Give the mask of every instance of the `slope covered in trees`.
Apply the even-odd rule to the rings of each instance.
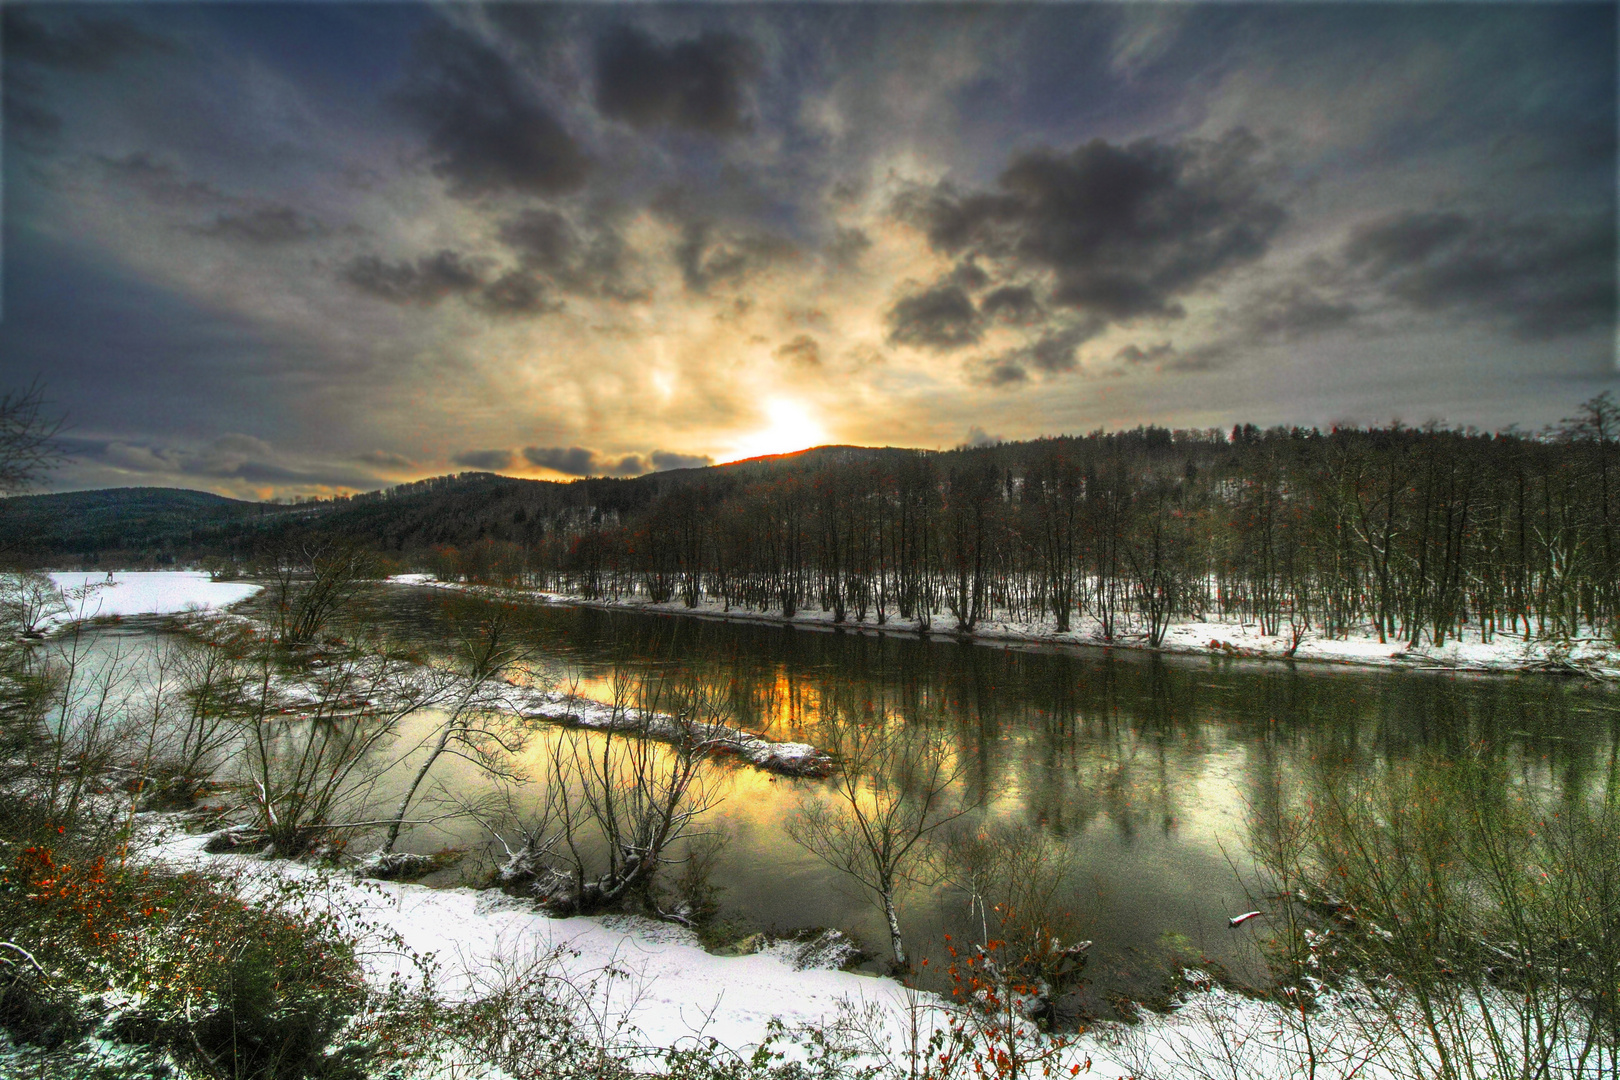
[[[817,608],[837,621],[915,621],[925,627],[968,632],[989,618],[1044,625],[1059,633],[1089,617],[1105,639],[1128,627],[1156,644],[1172,621],[1239,617],[1274,635],[1308,627],[1318,634],[1374,633],[1380,641],[1443,644],[1466,630],[1486,641],[1501,632],[1544,638],[1620,631],[1620,408],[1605,394],[1558,428],[1535,436],[1426,428],[1169,430],[1151,427],[940,452],[829,446],[797,455],[641,477],[553,483],[474,473],[423,481],[380,492],[289,507],[265,507],[191,493],[109,492],[6,500],[0,531],[46,557],[100,553],[252,556],[297,542],[360,543],[452,580],[522,584],[600,600],[632,598],[792,615]]]
[[[635,488],[637,497],[613,506],[585,501],[529,517],[522,541],[481,540],[471,548],[437,546],[427,560],[441,578],[519,582],[595,599],[632,597],[793,615],[817,607],[837,621],[917,620],[921,625],[968,633],[989,618],[1048,625],[1061,634],[1082,614],[1097,621],[1105,638],[1128,625],[1157,645],[1171,621],[1239,617],[1272,634],[1309,628],[1322,635],[1374,632],[1379,640],[1440,645],[1468,630],[1487,642],[1499,632],[1549,638],[1620,631],[1620,414],[1606,395],[1583,406],[1577,417],[1541,437],[1425,429],[1171,431],[1157,428],[957,450],[826,454],[743,470],[703,470]]]

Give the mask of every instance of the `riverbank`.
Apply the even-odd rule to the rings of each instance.
[[[891,618],[881,625],[872,617],[835,622],[832,612],[806,609],[788,618],[776,613],[728,609],[708,598],[692,608],[677,600],[655,603],[642,597],[602,600],[540,590],[441,582],[426,574],[403,574],[389,578],[390,583],[454,590],[501,599],[807,628],[816,630],[894,634],[997,645],[1095,647],[1272,661],[1294,661],[1363,667],[1507,674],[1537,672],[1570,675],[1601,681],[1620,681],[1620,647],[1595,637],[1566,640],[1528,640],[1520,636],[1497,634],[1487,643],[1476,632],[1438,647],[1379,641],[1373,632],[1332,639],[1308,630],[1296,641],[1287,628],[1277,635],[1265,635],[1257,624],[1232,619],[1175,623],[1168,628],[1159,647],[1152,647],[1147,633],[1132,629],[1119,630],[1109,639],[1096,619],[1077,615],[1069,632],[1059,633],[1051,619],[1042,623],[984,620],[969,633],[958,633],[947,619],[938,619],[925,632],[916,619]]]

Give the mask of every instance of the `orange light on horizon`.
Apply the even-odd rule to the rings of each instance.
[[[733,447],[733,452],[724,460],[729,462],[764,456],[791,453],[824,444],[828,439],[825,430],[803,403],[785,398],[771,398],[764,401],[763,410],[770,421],[769,426],[743,436]]]

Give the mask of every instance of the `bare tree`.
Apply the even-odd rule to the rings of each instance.
[[[260,574],[267,579],[267,593],[272,606],[272,620],[278,640],[287,645],[304,645],[312,643],[335,614],[353,603],[372,583],[377,576],[375,555],[353,543],[321,543],[291,547],[277,553],[265,562]]]
[[[882,908],[888,927],[895,966],[904,969],[908,963],[897,909],[897,894],[925,864],[921,857],[934,833],[974,808],[967,799],[951,796],[964,766],[941,731],[917,720],[906,720],[880,709],[864,715],[849,706],[825,704],[818,744],[836,761],[824,795],[807,795],[787,830],[797,843],[865,888]]]
[[[613,722],[603,731],[567,731],[559,734],[547,748],[545,771],[546,799],[542,812],[523,826],[523,842],[502,877],[511,885],[523,880],[557,913],[586,913],[630,905],[673,918],[657,908],[654,889],[659,870],[673,861],[667,854],[694,832],[701,816],[716,804],[719,794],[709,785],[708,761],[726,742],[714,734],[723,710],[711,687],[665,676],[638,682],[623,667],[614,673]],[[657,740],[649,736],[645,724],[627,720],[631,711],[667,717]]]
[[[458,624],[458,656],[449,673],[461,684],[453,690],[454,699],[440,723],[414,749],[432,744],[401,798],[379,853],[385,857],[392,854],[413,799],[437,761],[446,754],[466,759],[489,776],[511,776],[510,758],[521,749],[527,735],[518,717],[503,709],[496,683],[500,676],[528,653],[523,644],[512,639],[509,610],[502,608],[474,628]]]
[[[403,680],[384,657],[356,647],[343,655],[308,670],[304,684],[283,689],[273,657],[265,650],[257,658],[257,679],[246,695],[245,707],[237,711],[244,741],[244,768],[254,810],[253,834],[266,840],[279,855],[302,856],[334,828],[353,828],[385,822],[345,820],[367,803],[379,768],[373,752],[396,737],[403,719],[442,700],[443,684],[437,679]]]
[[[36,379],[25,388],[0,394],[0,494],[13,494],[31,488],[60,457],[60,451],[54,441],[62,426],[62,419],[48,412],[43,384]]]

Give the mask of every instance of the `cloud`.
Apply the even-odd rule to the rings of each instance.
[[[114,69],[122,60],[146,53],[173,53],[173,44],[123,18],[86,16],[43,20],[14,4],[0,10],[0,38],[4,51],[3,77],[4,119],[10,137],[20,136],[23,145],[37,150],[47,145],[63,130],[63,119],[51,106],[40,73],[46,71],[75,75],[102,75]]]
[[[451,457],[451,464],[481,471],[498,471],[511,469],[516,462],[516,455],[509,450],[503,449],[466,450]]]
[[[756,52],[750,44],[729,34],[708,33],[694,39],[662,43],[632,27],[620,26],[607,32],[597,41],[595,103],[601,114],[641,129],[664,127],[724,136],[745,131],[748,125],[744,113],[745,83],[758,72]]]
[[[650,455],[653,471],[665,471],[677,469],[701,468],[714,465],[714,457],[707,455],[683,454],[658,450]]]
[[[942,351],[953,350],[977,343],[983,335],[982,321],[972,298],[958,284],[943,283],[902,297],[888,310],[889,342]]]
[[[323,236],[329,231],[320,221],[306,216],[288,206],[272,205],[241,214],[220,213],[210,224],[198,228],[198,232],[211,236],[255,245],[274,246]]]
[[[421,257],[414,262],[389,263],[374,255],[358,256],[343,267],[340,277],[353,287],[376,298],[400,305],[430,306],[451,295],[471,293],[485,285],[483,277],[475,266],[455,251],[443,250],[433,255]]]
[[[656,450],[648,454],[605,455],[584,447],[530,447],[523,448],[522,455],[531,465],[570,476],[582,477],[590,476],[631,477],[655,471],[703,467],[714,464],[712,457]]]
[[[857,265],[866,251],[872,247],[873,242],[865,231],[857,227],[837,227],[826,249],[826,254],[836,266],[850,268]]]
[[[1078,348],[1102,332],[1104,325],[1099,319],[1082,319],[1055,326],[1026,344],[980,362],[982,370],[975,376],[975,380],[997,388],[1028,382],[1032,370],[1048,377],[1072,372],[1079,367]]]
[[[1041,306],[1033,288],[1026,285],[1006,285],[985,294],[980,304],[981,311],[987,317],[1015,325],[1023,325],[1035,321],[1042,313]]]
[[[964,446],[975,448],[998,445],[1004,441],[1003,437],[998,434],[994,435],[988,434],[981,426],[970,426]]]
[[[357,461],[377,467],[392,470],[402,470],[414,468],[416,464],[411,459],[396,453],[384,451],[367,451],[357,456]]]
[[[585,476],[593,473],[597,457],[595,451],[582,447],[531,447],[523,448],[522,455],[531,465],[571,476]]]
[[[397,100],[424,133],[435,173],[446,180],[451,195],[468,199],[503,192],[547,196],[575,191],[583,185],[592,168],[587,154],[542,101],[530,76],[516,68],[503,54],[462,29],[437,22],[419,36],[416,51]]]
[[[687,289],[699,293],[707,292],[714,284],[739,282],[778,261],[794,256],[798,252],[791,243],[779,237],[759,232],[747,232],[739,234],[721,234],[711,222],[699,220],[685,222],[674,255]]]
[[[550,272],[562,271],[575,260],[579,246],[579,240],[573,227],[564,215],[550,209],[528,211],[503,223],[499,234],[503,242],[519,254],[527,265]]]
[[[1402,304],[1422,312],[1446,312],[1504,326],[1513,334],[1524,339],[1548,339],[1598,328],[1613,328],[1616,317],[1616,241],[1613,216],[1535,215],[1514,220],[1455,212],[1405,211],[1366,222],[1353,230],[1340,255],[1348,270]]]
[[[1264,191],[1257,138],[1241,130],[1219,139],[1166,143],[1147,138],[1119,146],[1097,138],[1066,153],[1043,149],[1017,155],[1002,174],[995,191],[963,192],[946,183],[908,191],[895,204],[900,216],[922,228],[934,250],[953,257],[977,257],[1027,275],[1043,275],[1051,281],[1045,302],[1112,322],[1147,316],[1174,317],[1183,314],[1179,299],[1233,268],[1261,257],[1287,215]]]
[[[801,334],[779,347],[774,353],[779,359],[807,367],[819,367],[822,362],[821,349],[816,339],[808,335]]]
[[[980,381],[993,388],[1001,388],[1029,382],[1028,370],[1014,358],[1005,356],[993,359],[980,377]]]
[[[1248,333],[1257,338],[1276,338],[1286,341],[1295,341],[1339,328],[1354,319],[1358,313],[1354,305],[1346,302],[1333,302],[1306,285],[1296,283],[1254,298],[1240,311],[1240,320]]]
[[[92,17],[81,15],[75,18],[42,22],[27,11],[9,6],[0,17],[7,64],[23,63],[78,73],[103,73],[109,71],[122,59],[146,52],[173,52],[173,45],[165,39],[149,33],[126,19],[115,17]]]
[[[266,441],[250,435],[231,432],[203,446],[183,446],[148,440],[124,439],[99,440],[76,437],[61,439],[65,453],[72,459],[185,486],[203,481],[209,486],[240,490],[242,484],[307,490],[374,486],[375,476],[340,465],[291,460]]]
[[[526,317],[546,314],[559,310],[561,305],[549,297],[546,284],[532,273],[520,270],[514,270],[504,274],[490,283],[475,295],[474,301],[477,306],[491,314],[510,317]]]
[[[201,207],[206,206],[237,206],[242,201],[207,182],[188,178],[176,167],[156,159],[144,151],[136,151],[119,158],[98,156],[94,159],[108,180],[137,190],[153,201],[168,205]]]
[[[1116,352],[1114,360],[1135,367],[1149,367],[1161,373],[1170,372],[1197,373],[1210,371],[1223,367],[1236,358],[1236,349],[1230,342],[1222,341],[1199,346],[1185,352],[1178,349],[1169,341],[1144,347],[1131,343]]]
[[[527,270],[542,275],[553,286],[567,292],[628,298],[635,294],[624,282],[626,250],[623,240],[611,225],[603,221],[592,222],[584,231],[554,209],[531,209],[504,221],[499,228],[500,239],[518,258]]]

